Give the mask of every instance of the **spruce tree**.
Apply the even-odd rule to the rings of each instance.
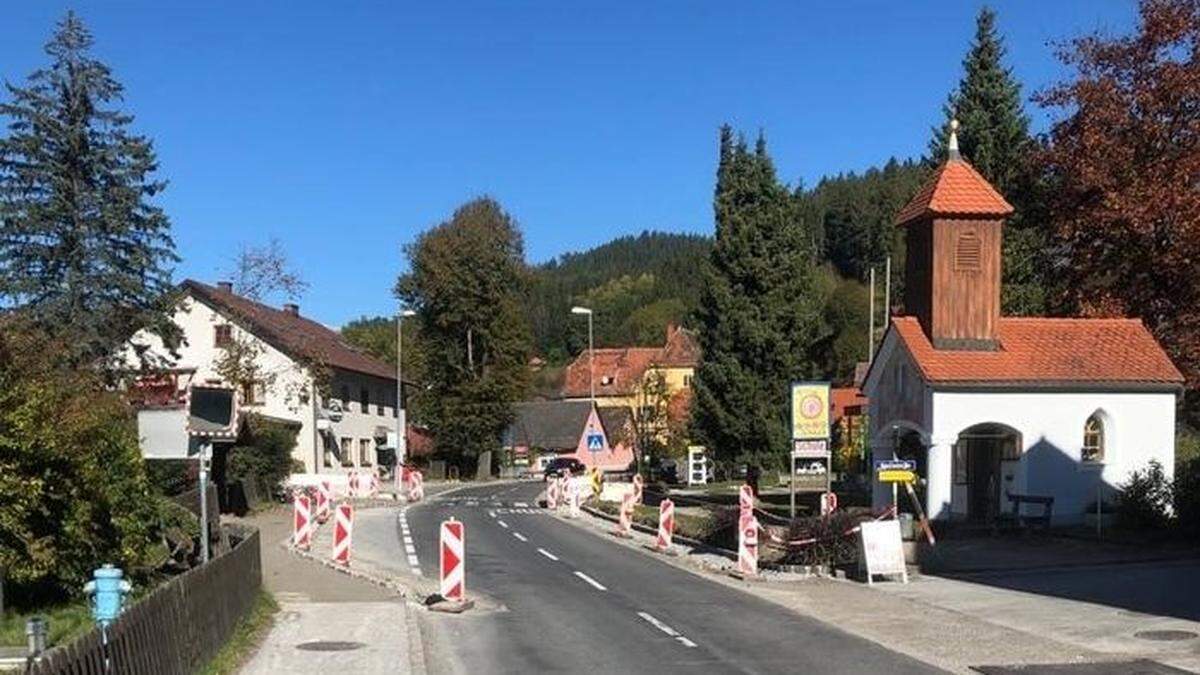
[[[170,265],[177,260],[166,214],[151,201],[166,185],[153,176],[158,166],[150,140],[128,130],[133,118],[115,107],[122,100],[122,89],[107,66],[89,55],[94,39],[76,15],[68,12],[45,49],[51,60],[50,67],[33,72],[24,88],[5,83],[11,101],[0,103],[0,115],[8,118],[8,135],[0,140],[0,303],[18,308],[33,323],[70,341],[73,360],[90,361],[109,355],[137,330],[148,326],[171,341],[176,332],[169,319],[167,297],[171,288]]]
[[[930,162],[939,163],[945,160],[951,119],[960,121],[958,136],[961,154],[1013,204],[1016,211],[1005,229],[1003,248],[1004,283],[1002,294],[1004,312],[1010,314],[1037,314],[1044,311],[1045,299],[1042,256],[1044,249],[1042,233],[1028,216],[1036,206],[1038,188],[1030,162],[1033,145],[1029,132],[1029,119],[1023,108],[1020,84],[1003,62],[1006,50],[997,29],[995,12],[985,6],[978,13],[974,40],[963,62],[964,74],[956,90],[949,95],[942,124],[934,128],[929,147]]]
[[[797,202],[778,180],[761,135],[753,151],[726,126],[720,131],[720,152],[714,203],[716,237],[698,313],[699,337],[703,354],[696,380],[692,425],[694,433],[723,461],[749,461],[759,465],[781,466],[788,447],[789,428],[788,413],[789,382],[819,374],[812,349],[826,337],[814,240],[802,222]]]

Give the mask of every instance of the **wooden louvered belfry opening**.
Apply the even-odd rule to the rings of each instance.
[[[976,231],[968,230],[959,233],[956,238],[954,256],[954,266],[956,271],[980,271],[982,263],[982,240]]]

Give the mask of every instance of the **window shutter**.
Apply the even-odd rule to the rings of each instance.
[[[955,255],[955,270],[960,271],[979,271],[981,267],[982,247],[982,239],[973,231],[960,233],[956,239]]]

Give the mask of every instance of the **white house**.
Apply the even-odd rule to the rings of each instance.
[[[223,350],[234,344],[254,344],[256,370],[262,378],[239,392],[239,408],[299,427],[293,457],[304,465],[305,473],[338,473],[351,468],[377,465],[378,450],[394,444],[396,424],[396,375],[394,367],[362,352],[345,342],[339,333],[301,315],[295,303],[274,308],[235,294],[228,282],[212,286],[187,279],[173,319],[183,332],[184,344],[177,350],[178,358],[170,356],[157,337],[143,330],[130,339],[130,352],[147,352],[170,363],[167,372],[181,389],[190,383],[218,383],[221,379],[215,368]]]
[[[1140,320],[1130,319],[1009,318],[1000,316],[1001,229],[1012,208],[958,153],[953,135],[950,158],[900,213],[896,222],[907,229],[905,316],[893,317],[865,381],[873,458],[915,458],[924,481],[925,507],[932,518],[988,522],[1011,506],[1010,494],[1053,498],[1054,523],[1075,523],[1102,498],[1107,501],[1132,472],[1157,459],[1170,477],[1173,468],[1176,400],[1184,379]],[[891,501],[891,489],[876,483],[874,505],[880,509]],[[1025,513],[1038,513],[1039,506],[1025,505]]]

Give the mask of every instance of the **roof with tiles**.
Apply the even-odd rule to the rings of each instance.
[[[642,347],[600,348],[594,350],[595,390],[596,397],[626,396],[634,394],[646,371],[653,366],[660,367],[695,367],[699,360],[699,347],[693,332],[680,327],[669,326],[665,343],[663,347]],[[566,398],[580,398],[590,396],[590,380],[592,365],[589,358],[589,352],[585,349],[566,369],[562,394]]]
[[[317,322],[286,310],[274,308],[222,289],[189,279],[182,283],[183,289],[243,328],[292,358],[312,360],[327,366],[393,380],[397,379],[394,367],[362,352],[345,341],[339,333]]]
[[[891,326],[913,357],[924,379],[931,384],[1032,385],[1130,384],[1181,385],[1184,378],[1139,319],[1001,318],[998,326],[999,348],[995,351],[940,350],[933,348],[916,317],[893,317]]]
[[[897,225],[903,225],[926,216],[991,216],[1002,217],[1012,214],[1013,208],[995,188],[967,162],[959,158],[952,158],[942,164],[922,188],[898,214],[895,221]]]

